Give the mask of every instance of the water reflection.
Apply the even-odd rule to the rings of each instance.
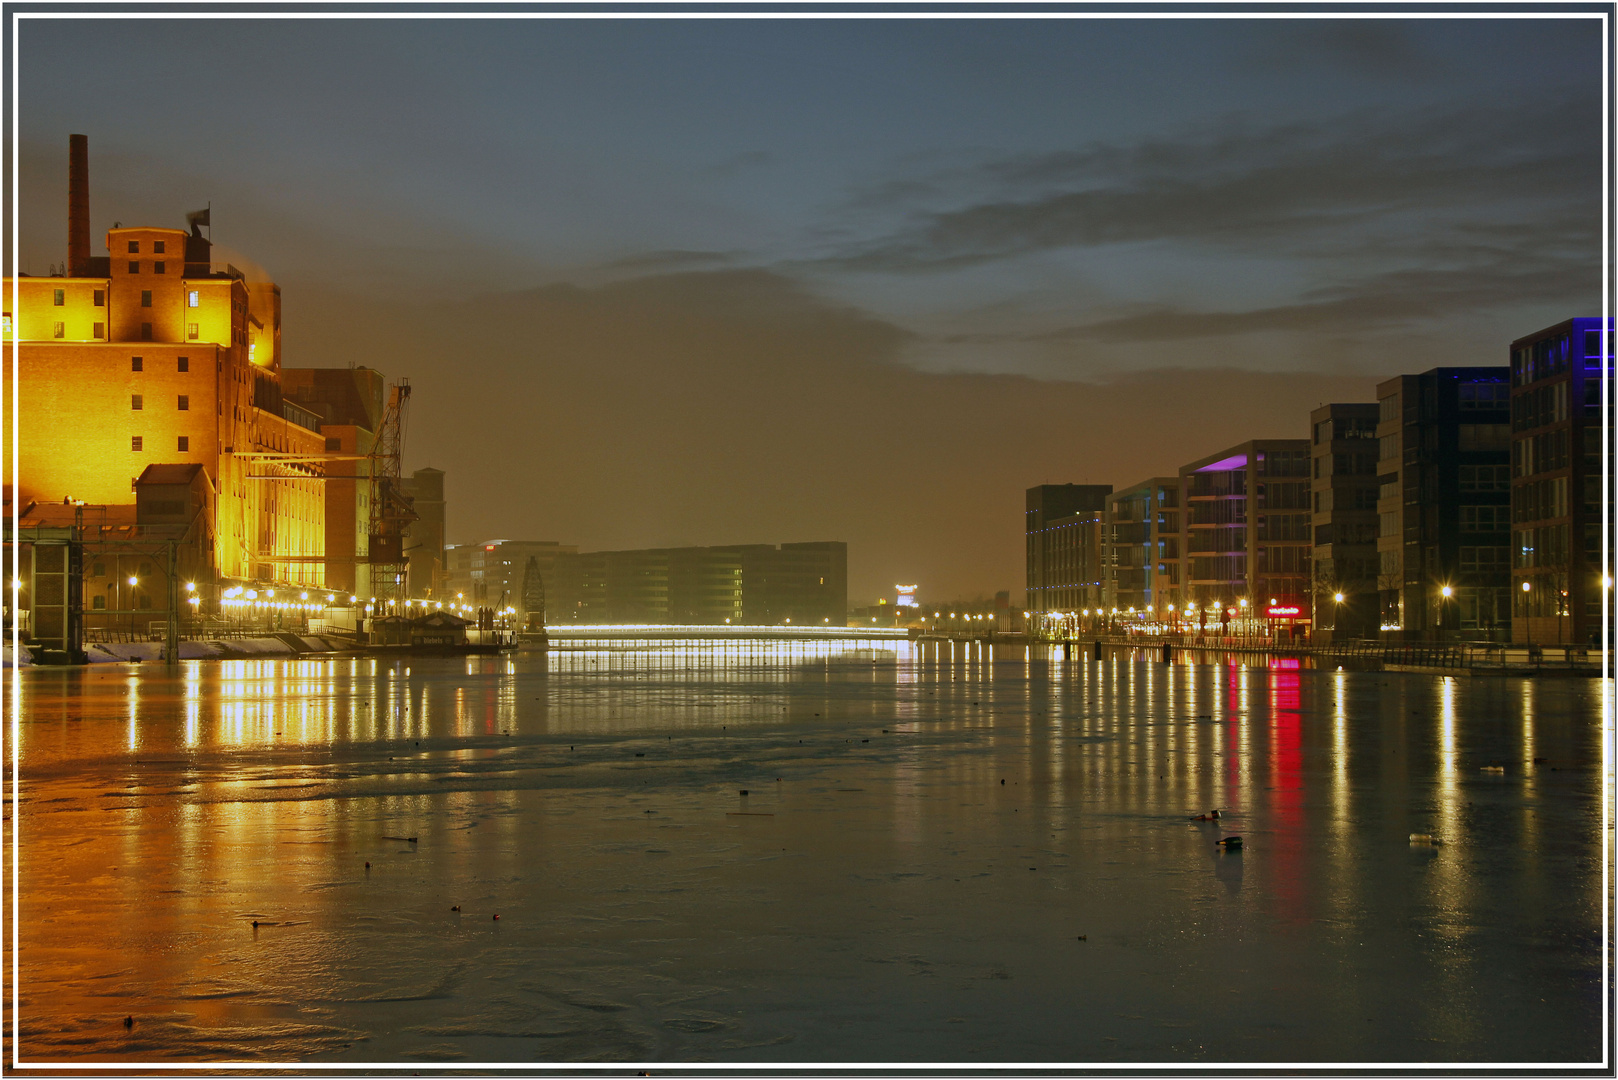
[[[1600,817],[1591,811],[1609,783],[1599,722],[1611,689],[1593,682],[1385,676],[1228,657],[1216,664],[937,643],[828,642],[578,649],[468,659],[244,661],[14,673],[13,743],[22,754],[24,1040],[36,1056],[348,1061],[615,1060],[1574,1060],[1598,1039]],[[140,1013],[136,1043],[105,1018]],[[1418,852],[1407,839],[1418,831],[1444,842]],[[1246,838],[1239,852],[1214,844],[1233,832]],[[1217,806],[1220,822],[1187,820]]]

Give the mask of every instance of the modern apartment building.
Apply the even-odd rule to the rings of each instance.
[[[1378,385],[1378,588],[1381,598],[1380,627],[1384,636],[1404,640],[1502,640],[1510,629],[1508,541],[1510,536],[1510,369],[1506,367],[1437,368],[1421,374],[1396,377]]]
[[[1027,610],[1034,612],[1067,612],[1099,607],[1106,601],[1106,530],[1107,500],[1113,489],[1110,485],[1041,485],[1025,491],[1025,553]]]
[[[1202,611],[1237,612],[1232,618],[1273,618],[1298,626],[1308,621],[1311,572],[1311,519],[1310,442],[1306,439],[1250,440],[1181,467],[1180,478],[1185,511],[1184,546],[1181,560],[1186,602]]]
[[[1380,601],[1377,582],[1378,486],[1377,402],[1325,404],[1311,412],[1312,540],[1312,627],[1318,641],[1379,637]]]
[[[1603,492],[1612,474],[1612,412],[1602,415],[1602,381],[1613,376],[1612,320],[1574,318],[1512,342],[1510,372],[1511,440],[1511,640],[1534,644],[1582,644],[1599,640],[1603,580],[1612,570],[1602,563]]]
[[[557,558],[553,575],[547,579],[547,607],[551,623],[716,625],[726,623],[764,625],[782,624],[843,626],[847,624],[847,548],[844,542],[802,543],[614,551],[569,554]]]
[[[1108,500],[1105,565],[1108,587],[1103,603],[1121,610],[1163,614],[1169,605],[1182,606],[1179,583],[1181,526],[1180,478],[1176,476],[1153,477],[1112,493]]]

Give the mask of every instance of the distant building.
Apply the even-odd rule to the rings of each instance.
[[[1238,618],[1279,618],[1298,626],[1309,621],[1311,530],[1310,456],[1308,439],[1275,439],[1244,442],[1182,467],[1180,477],[1185,509],[1182,560],[1184,600],[1206,613],[1207,623]]]
[[[1437,368],[1418,375],[1401,376],[1378,384],[1378,586],[1381,599],[1380,626],[1384,636],[1402,640],[1470,639],[1499,641],[1509,635],[1510,439],[1510,369],[1506,367]]]
[[[316,425],[324,441],[324,453],[329,455],[324,484],[324,540],[326,587],[362,597],[374,596],[369,557],[369,532],[374,485],[370,473],[375,442],[385,406],[385,379],[379,371],[364,367],[335,369],[282,369],[282,397],[317,418]]]
[[[1063,612],[1100,607],[1104,600],[1105,549],[1104,534],[1107,499],[1112,490],[1110,485],[1040,485],[1025,492],[1025,554],[1027,611],[1036,612]]]
[[[609,624],[792,624],[845,626],[847,622],[847,548],[841,541],[765,545],[627,550],[570,554],[556,558],[554,576],[547,578],[548,617],[554,623]]]
[[[446,520],[443,471],[429,467],[417,470],[402,482],[404,494],[411,499],[416,518],[410,525],[405,545],[410,596],[437,599],[444,599],[446,576],[444,557]]]
[[[1611,571],[1602,565],[1603,481],[1612,475],[1612,429],[1603,427],[1601,400],[1603,379],[1612,377],[1612,323],[1598,318],[1575,318],[1519,339],[1511,346],[1511,555],[1512,641],[1537,644],[1586,643],[1598,640],[1604,575]],[[1603,461],[1603,435],[1608,455]]]
[[[1377,544],[1378,458],[1377,429],[1380,417],[1377,402],[1322,405],[1310,414],[1311,425],[1313,541],[1312,572],[1313,631],[1319,641],[1375,638],[1379,635],[1380,611]]]
[[[1179,605],[1180,481],[1178,476],[1152,477],[1113,493],[1108,500],[1106,565],[1109,588],[1104,602],[1122,611],[1163,612],[1172,603]]]
[[[548,596],[556,559],[561,556],[576,554],[576,546],[562,545],[554,541],[520,541],[496,539],[476,544],[446,545],[444,549],[445,562],[443,600],[480,609],[521,608],[525,577],[531,561],[535,564]]]

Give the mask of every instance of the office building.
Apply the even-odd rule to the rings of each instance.
[[[1106,568],[1109,588],[1103,602],[1124,612],[1163,613],[1171,603],[1179,607],[1180,535],[1180,481],[1178,475],[1151,478],[1114,492],[1108,499]]]
[[[1185,604],[1194,605],[1198,624],[1263,617],[1298,627],[1309,621],[1311,525],[1310,456],[1308,439],[1250,440],[1186,465],[1179,472],[1185,510],[1182,576]]]
[[[1612,378],[1612,323],[1598,318],[1574,318],[1512,342],[1510,358],[1511,454],[1511,640],[1531,644],[1585,644],[1599,642],[1603,581],[1612,571],[1602,564],[1603,491],[1612,474],[1612,428],[1603,424],[1601,401],[1603,380]]]
[[[1102,607],[1105,599],[1105,523],[1110,485],[1084,485],[1066,484],[1031,487],[1025,493],[1025,540],[1026,606],[1030,612],[1071,612]]]
[[[1312,537],[1313,629],[1316,641],[1323,642],[1379,637],[1380,601],[1377,582],[1378,404],[1372,402],[1326,404],[1311,412]]]
[[[554,574],[547,579],[547,604],[551,623],[725,625],[847,625],[847,548],[841,541],[782,544],[631,550],[567,554],[556,559]]]
[[[1384,637],[1400,640],[1505,640],[1510,633],[1508,542],[1510,537],[1510,369],[1506,367],[1437,368],[1422,374],[1396,377],[1378,385],[1378,588],[1381,598],[1380,627]]]

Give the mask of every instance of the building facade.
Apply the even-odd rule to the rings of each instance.
[[[1026,610],[1037,613],[1068,612],[1099,608],[1105,601],[1107,500],[1113,489],[1110,485],[1064,485],[1040,485],[1025,492],[1025,566]]]
[[[1612,413],[1602,416],[1602,381],[1612,379],[1612,321],[1577,317],[1512,342],[1510,372],[1511,440],[1511,640],[1531,644],[1583,644],[1598,643],[1604,580],[1612,571],[1602,563],[1603,493],[1612,476]]]
[[[1312,539],[1312,626],[1318,641],[1376,638],[1379,634],[1380,600],[1377,583],[1378,404],[1370,402],[1322,405],[1311,413]]]
[[[1108,500],[1106,565],[1108,586],[1104,603],[1120,610],[1163,614],[1171,603],[1179,607],[1180,535],[1180,481],[1178,476],[1153,477],[1113,493]]]
[[[1251,440],[1184,466],[1179,472],[1184,504],[1182,571],[1185,604],[1195,606],[1198,620],[1262,618],[1271,613],[1295,625],[1307,622],[1311,571],[1311,496],[1309,440],[1305,439]]]
[[[1379,624],[1383,636],[1399,640],[1503,640],[1510,637],[1508,542],[1510,538],[1510,369],[1506,367],[1443,368],[1395,378],[1378,385],[1378,590],[1381,598]]]
[[[416,519],[410,524],[405,542],[409,591],[411,596],[438,600],[444,598],[447,575],[444,558],[446,518],[443,471],[430,467],[417,470],[402,481],[404,495],[411,500]]]
[[[476,608],[521,608],[525,579],[530,561],[534,563],[546,594],[550,594],[555,565],[558,557],[577,554],[577,547],[552,541],[530,541],[496,539],[474,544],[445,545],[442,552],[444,562],[442,600]]]
[[[760,625],[794,624],[843,626],[847,624],[847,548],[844,542],[797,543],[593,552],[559,556],[547,584],[547,606],[552,623],[717,625],[726,623]]]

